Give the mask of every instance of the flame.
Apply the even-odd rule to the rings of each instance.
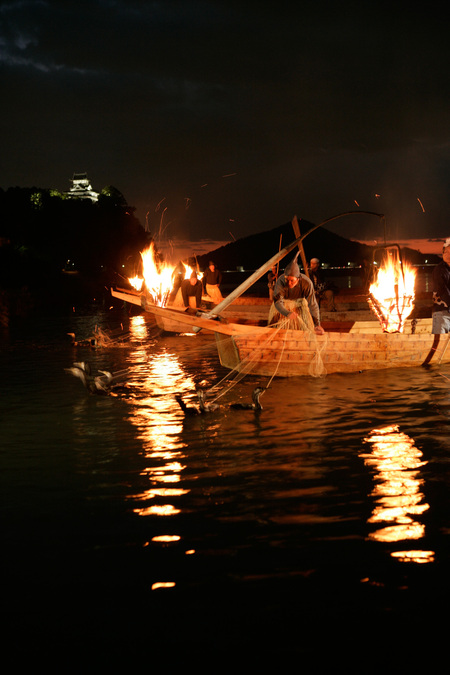
[[[128,280],[129,282],[134,289],[141,292],[143,284],[144,280],[138,276],[134,276],[136,277],[130,278]]]
[[[414,308],[414,290],[416,270],[409,265],[390,255],[385,262],[383,267],[378,270],[376,281],[371,284],[369,291],[369,303],[379,318],[384,332],[403,332],[405,321]]]
[[[174,285],[174,278],[177,267],[167,263],[158,259],[153,241],[148,248],[141,252],[143,274],[143,278],[137,276],[128,279],[131,286],[140,292],[144,286],[148,292],[152,297],[154,303],[159,306],[166,306],[169,295]],[[194,270],[184,262],[184,279],[188,279]]]
[[[154,245],[152,242],[150,246],[141,253],[143,268],[143,275],[146,288],[151,295],[156,305],[165,306],[168,296],[173,285],[172,278],[174,267],[157,260]]]

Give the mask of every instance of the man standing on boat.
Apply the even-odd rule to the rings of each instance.
[[[209,261],[209,265],[207,269],[203,272],[203,283],[206,294],[212,299],[215,304],[219,303],[224,299],[221,293],[219,287],[222,280],[222,275],[220,271],[215,267],[215,263],[213,261]]]
[[[315,296],[313,284],[309,278],[305,275],[301,274],[298,264],[295,259],[286,266],[283,274],[278,277],[274,288],[273,303],[269,315],[269,324],[272,325],[278,323],[284,318],[295,327],[299,328],[302,311],[302,306],[306,305],[305,310],[310,322],[312,318],[313,329],[315,333],[320,335],[324,334],[324,330],[320,325],[320,313],[318,304]],[[303,315],[305,318],[305,311]]]
[[[450,333],[450,238],[447,238],[443,247],[443,260],[433,269],[433,296],[432,319],[432,334]]]

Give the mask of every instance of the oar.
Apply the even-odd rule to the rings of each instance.
[[[353,214],[363,214],[376,215],[377,217],[384,218],[383,214],[365,211],[351,211],[345,213],[339,214],[328,219],[314,226],[306,233],[296,238],[293,242],[282,249],[273,256],[225,298],[208,312],[200,314],[206,318],[210,318],[218,315],[236,299],[241,296],[244,292],[260,279],[268,270],[289,253],[297,246],[310,234],[315,230],[329,222],[340,217]]]

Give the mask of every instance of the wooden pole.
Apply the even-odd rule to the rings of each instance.
[[[282,234],[280,234],[279,248],[279,252],[281,250],[282,236]],[[278,260],[277,267],[277,271],[276,269],[277,276],[278,278],[279,270],[279,262]]]
[[[305,275],[310,279],[306,258],[302,241],[301,240],[298,244],[299,251],[303,266]],[[301,236],[298,220],[296,215],[293,216],[292,223],[294,233],[297,239]]]

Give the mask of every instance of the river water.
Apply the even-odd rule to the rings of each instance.
[[[86,672],[83,666],[116,667],[114,672],[136,672],[138,667],[193,668],[198,672],[241,672],[275,663],[276,672],[323,672],[331,667],[348,672],[369,672],[376,663],[390,673],[423,660],[432,668],[439,650],[444,650],[448,588],[450,513],[449,367],[418,368],[310,378],[273,379],[261,399],[263,411],[232,410],[229,402],[249,401],[255,384],[268,384],[249,376],[234,383],[218,362],[213,336],[205,335],[161,336],[148,316],[129,316],[125,310],[91,307],[63,315],[14,320],[1,334],[1,472],[5,637],[17,664],[30,657],[51,672]],[[66,371],[76,361],[89,361],[93,371],[128,369],[126,385],[113,395],[89,395],[81,381]],[[221,408],[205,415],[185,416],[174,397],[180,391],[190,404],[197,384],[216,385]],[[113,340],[109,346],[97,349],[71,343],[91,337],[98,326]]]

